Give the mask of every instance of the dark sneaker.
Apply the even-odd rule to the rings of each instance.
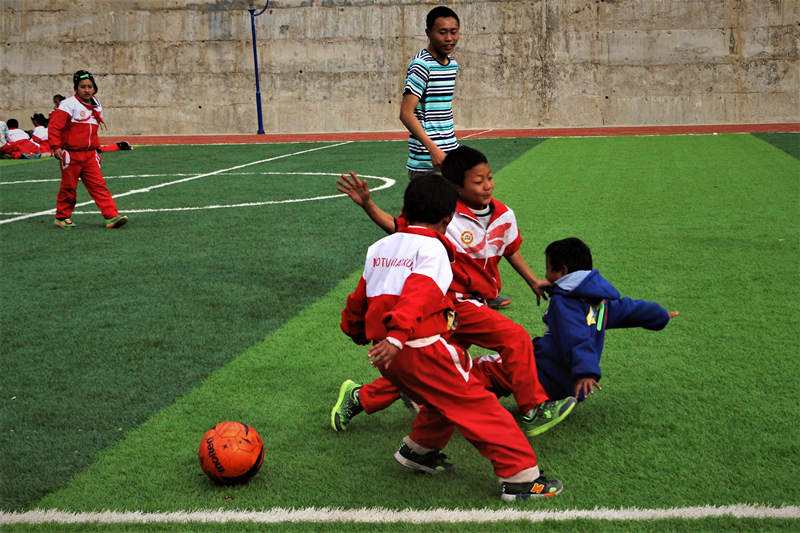
[[[511,303],[511,299],[502,295],[498,295],[497,297],[487,302],[488,306],[493,309],[499,310],[508,307]]]
[[[105,227],[109,229],[114,229],[119,228],[126,224],[128,220],[128,217],[124,215],[118,215],[111,218],[106,219],[105,223]]]
[[[576,399],[570,396],[560,400],[546,401],[522,416],[520,424],[524,432],[529,436],[537,436],[547,431],[565,419],[572,411],[576,404]]]
[[[360,385],[349,379],[341,384],[337,401],[331,411],[331,427],[337,432],[345,430],[353,417],[363,411],[363,408],[358,401],[357,392],[360,387]]]
[[[413,451],[410,447],[403,443],[399,449],[394,455],[394,458],[403,466],[408,469],[429,474],[436,474],[453,470],[455,466],[447,461],[447,455],[438,450],[433,450],[424,454],[420,454]]]
[[[542,475],[533,481],[525,483],[518,483],[502,482],[500,498],[505,501],[510,502],[521,500],[526,500],[532,498],[544,498],[553,497],[559,494],[563,491],[563,485],[561,481],[556,479],[549,479]]]
[[[132,146],[126,141],[120,141],[115,143],[119,150],[125,151],[132,150]]]
[[[70,218],[64,219],[55,219],[54,224],[57,227],[63,229],[74,229],[76,226]]]

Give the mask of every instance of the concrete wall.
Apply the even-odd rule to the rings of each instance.
[[[459,128],[777,122],[800,121],[800,0],[568,0],[490,1],[463,0],[450,3],[462,19],[462,39],[455,54],[463,66],[457,85],[456,118]],[[4,42],[0,65],[0,117],[16,116],[27,128],[33,111],[48,111],[53,93],[71,94],[71,73],[84,67],[95,72],[112,133],[254,133],[256,128],[252,55],[247,0],[95,0],[3,0],[0,4],[0,33]],[[267,132],[305,132],[400,129],[398,104],[408,58],[426,43],[423,17],[437,2],[414,0],[275,0],[273,8],[257,19],[262,92]]]

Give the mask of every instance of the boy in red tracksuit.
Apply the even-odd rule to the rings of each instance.
[[[523,327],[485,304],[497,296],[501,285],[498,264],[501,258],[507,259],[538,296],[548,283],[536,277],[520,253],[521,240],[513,211],[493,197],[493,176],[485,156],[475,149],[462,145],[448,153],[442,166],[443,176],[456,186],[459,196],[455,214],[446,231],[446,237],[456,251],[453,273],[454,279],[449,291],[458,319],[452,340],[466,348],[473,344],[499,352],[505,379],[522,415],[520,422],[526,434],[536,436],[548,430],[568,416],[576,404],[573,396],[551,401],[538,379],[533,350],[528,333]],[[345,430],[351,418],[363,410],[369,414],[385,408],[399,398],[399,391],[386,380],[379,378],[363,387],[348,379],[341,385],[338,398],[331,412],[331,425],[335,431]],[[340,177],[337,187],[363,208],[374,222],[390,233],[404,228],[406,221],[403,216],[396,219],[379,208],[371,199],[366,182],[351,174]]]
[[[51,114],[48,126],[48,138],[53,156],[61,161],[61,183],[57,198],[55,225],[66,230],[75,227],[71,216],[77,201],[77,185],[79,178],[83,182],[105,219],[105,228],[114,229],[123,226],[128,220],[126,216],[120,215],[100,169],[98,129],[103,122],[102,107],[95,97],[97,86],[92,74],[84,70],[79,70],[73,76],[75,95],[63,100]]]
[[[433,474],[452,468],[442,451],[456,429],[490,461],[501,483],[501,498],[506,501],[555,496],[563,489],[560,481],[544,477],[538,467],[535,453],[510,414],[471,372],[472,360],[463,349],[444,340],[453,319],[452,300],[446,295],[453,277],[450,263],[453,252],[452,245],[443,235],[455,209],[457,194],[451,185],[437,175],[413,179],[405,191],[403,212],[407,223],[398,231],[376,242],[368,249],[363,275],[342,312],[341,329],[358,344],[373,344],[367,353],[372,363],[389,382],[422,406],[413,423],[411,431],[395,454],[395,459],[407,469]]]

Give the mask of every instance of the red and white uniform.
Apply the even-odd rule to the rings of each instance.
[[[34,128],[32,132],[31,139],[35,142],[40,146],[41,152],[49,152],[50,148],[48,138],[48,132],[46,127],[39,125]]]
[[[24,154],[28,154],[33,155],[41,153],[41,149],[38,143],[32,141],[26,132],[18,128],[8,129],[6,144],[0,147],[0,152],[14,159],[19,159]]]
[[[525,329],[499,312],[485,305],[485,301],[497,297],[501,284],[498,265],[501,259],[518,251],[522,241],[513,211],[500,201],[492,199],[491,215],[483,221],[461,202],[457,203],[456,212],[447,229],[447,238],[456,251],[453,267],[453,281],[448,295],[453,299],[458,324],[451,340],[466,348],[475,345],[498,352],[501,358],[492,360],[481,360],[474,370],[486,386],[512,393],[521,412],[525,412],[547,400],[548,396],[538,377],[531,338]],[[384,409],[399,398],[399,393],[387,380],[379,378],[359,389],[359,401],[367,414]],[[396,220],[396,226],[401,231],[406,221],[401,217]]]
[[[61,165],[61,185],[57,196],[56,219],[70,218],[77,200],[77,183],[79,179],[83,181],[85,186],[105,218],[111,218],[118,214],[117,208],[102,174],[100,167],[98,130],[103,121],[102,114],[102,105],[94,98],[95,105],[87,104],[75,96],[64,99],[51,114],[48,126],[48,139],[52,150],[60,148],[66,152]]]
[[[450,344],[442,337],[448,332],[448,314],[453,303],[446,294],[453,277],[450,264],[451,245],[441,236],[427,228],[407,226],[400,231],[373,244],[368,251],[363,275],[342,312],[341,329],[357,343],[378,342],[385,339],[402,348],[389,366],[378,368],[385,379],[423,406],[413,424],[409,439],[418,447],[425,449],[444,449],[455,427],[491,462],[498,477],[507,479],[521,474],[533,480],[537,457],[511,415],[470,371],[472,360],[462,348]]]

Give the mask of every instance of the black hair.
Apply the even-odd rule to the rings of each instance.
[[[450,216],[454,213],[458,196],[457,191],[449,182],[436,175],[428,175],[411,180],[406,189],[404,195],[403,213],[409,224],[418,223],[424,223],[435,224]]]
[[[580,239],[575,237],[570,237],[550,243],[545,250],[545,256],[550,262],[551,270],[559,270],[566,266],[568,273],[580,270],[591,270],[593,267],[591,251],[587,244]]]
[[[453,18],[457,21],[460,27],[460,21],[456,13],[451,9],[445,6],[437,6],[428,13],[426,17],[426,30],[429,31],[433,28],[436,19],[441,18]]]
[[[488,163],[486,156],[476,149],[463,145],[447,153],[441,168],[442,173],[446,180],[459,187],[463,187],[466,171],[482,163]]]
[[[35,113],[31,118],[32,123],[36,126],[45,126],[45,128],[48,124],[48,119],[41,113]]]
[[[55,102],[57,106],[61,101],[62,101],[66,99],[65,96],[64,96],[60,94],[55,94],[53,97],[54,104]]]
[[[77,91],[80,81],[84,79],[88,79],[92,81],[94,88],[95,93],[99,92],[98,91],[98,87],[95,81],[93,75],[89,71],[85,70],[78,70],[73,76],[73,80],[74,90]]]
[[[13,118],[9,118],[7,121],[7,127],[10,129],[15,129],[19,128],[19,123],[17,119]]]

